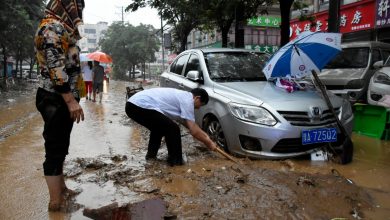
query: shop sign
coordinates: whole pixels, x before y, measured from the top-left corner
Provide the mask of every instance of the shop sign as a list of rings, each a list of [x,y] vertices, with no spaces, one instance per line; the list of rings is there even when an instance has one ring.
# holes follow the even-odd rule
[[[340,33],[346,33],[364,30],[373,29],[375,24],[374,25],[375,17],[375,1],[371,0],[366,0],[342,6],[340,10]],[[313,24],[309,21],[300,21],[297,19],[290,21],[290,38],[292,39],[304,31],[322,31],[327,32],[328,28],[328,15],[327,11],[314,14],[315,19]]]
[[[249,26],[254,26],[271,27],[279,27],[281,23],[281,19],[280,17],[264,16],[257,16],[259,17],[255,18],[248,19],[247,24]]]
[[[247,49],[263,52],[271,54],[275,53],[279,48],[279,46],[271,45],[245,45],[245,49]]]
[[[390,26],[390,1],[388,0],[376,0],[376,19],[375,24],[377,28],[386,27]]]

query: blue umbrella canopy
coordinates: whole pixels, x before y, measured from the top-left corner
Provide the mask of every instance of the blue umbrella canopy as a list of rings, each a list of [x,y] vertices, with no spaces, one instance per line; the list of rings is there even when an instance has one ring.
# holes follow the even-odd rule
[[[298,78],[310,75],[312,70],[318,72],[333,58],[341,51],[341,33],[311,32],[303,32],[298,37],[281,48],[268,60],[263,70],[267,78],[267,79],[275,77],[284,77],[289,75]]]

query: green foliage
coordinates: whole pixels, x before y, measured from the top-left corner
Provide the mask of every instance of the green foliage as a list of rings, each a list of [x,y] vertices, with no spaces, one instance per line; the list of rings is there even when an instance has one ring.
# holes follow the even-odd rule
[[[257,14],[259,7],[269,5],[275,2],[275,0],[250,0],[246,1],[236,0],[210,0],[206,1],[202,0],[134,0],[126,9],[126,11],[135,11],[148,5],[153,8],[157,9],[164,20],[173,27],[173,33],[174,41],[180,44],[179,52],[184,51],[187,41],[187,37],[192,30],[196,28],[205,32],[208,32],[216,28],[220,30],[227,40],[227,34],[233,22],[237,17],[237,12],[240,12],[240,18],[237,22],[244,22],[249,18]]]
[[[33,40],[37,26],[43,15],[44,0],[29,0],[28,3],[24,0],[1,0],[0,15],[0,49],[3,56],[12,56],[16,58],[16,60],[23,60],[25,59],[34,60],[34,53]]]
[[[154,54],[159,49],[157,36],[155,35],[156,31],[151,25],[144,25],[134,26],[128,23],[114,22],[108,29],[104,39],[102,39],[100,43],[103,51],[111,55],[115,61],[114,72],[114,77],[118,79],[123,79],[127,76],[124,74],[134,68],[134,66],[147,62],[153,62],[156,60]]]
[[[180,46],[179,52],[185,50],[187,41],[187,37],[192,30],[197,27],[200,27],[201,24],[207,22],[207,18],[203,15],[206,9],[207,1],[199,0],[144,0],[134,0],[126,9],[126,11],[135,11],[148,5],[153,8],[155,8],[159,11],[159,15],[165,20],[167,24],[171,25],[173,28],[173,34],[172,36],[175,42],[177,42]]]
[[[315,26],[315,17],[312,15],[305,15],[303,11],[303,10],[309,6],[308,4],[301,0],[296,0],[293,2],[292,9],[295,10],[299,10],[300,14],[299,18],[299,21],[310,21],[311,27]]]

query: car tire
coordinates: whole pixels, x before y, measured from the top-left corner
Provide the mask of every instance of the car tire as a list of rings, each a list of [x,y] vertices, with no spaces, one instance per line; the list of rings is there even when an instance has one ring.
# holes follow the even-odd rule
[[[222,127],[217,119],[213,117],[209,117],[205,119],[204,124],[204,129],[205,131],[213,141],[217,143],[218,146],[222,149],[227,152],[229,152],[229,149],[228,149],[225,136],[223,132]]]

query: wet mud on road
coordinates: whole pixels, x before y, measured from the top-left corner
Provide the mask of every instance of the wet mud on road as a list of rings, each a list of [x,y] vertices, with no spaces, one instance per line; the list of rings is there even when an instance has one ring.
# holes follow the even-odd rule
[[[126,117],[124,110],[125,101],[125,89],[130,83],[112,81],[105,91],[102,104],[80,100],[86,116],[85,121],[74,126],[69,153],[64,170],[68,187],[82,191],[71,201],[73,209],[68,213],[47,213],[48,193],[43,177],[42,164],[44,158],[42,134],[42,121],[34,105],[34,91],[31,99],[25,98],[17,99],[11,103],[1,103],[0,112],[0,197],[4,204],[0,206],[0,219],[87,219],[111,215],[121,213],[130,217],[139,204],[145,207],[149,204],[166,208],[164,215],[168,218],[189,219],[330,219],[338,217],[352,219],[390,219],[390,147],[388,142],[353,134],[355,153],[354,162],[344,166],[328,161],[311,161],[307,159],[293,159],[273,161],[239,158],[239,165],[226,159],[215,152],[210,152],[188,134],[186,129],[182,130],[183,151],[187,162],[184,166],[170,167],[166,164],[167,153],[165,145],[159,150],[158,161],[144,161],[149,132]]]

